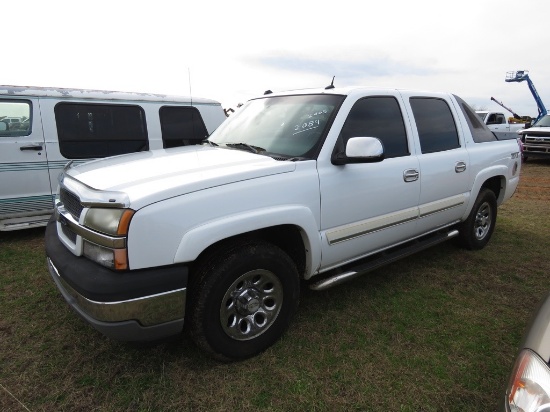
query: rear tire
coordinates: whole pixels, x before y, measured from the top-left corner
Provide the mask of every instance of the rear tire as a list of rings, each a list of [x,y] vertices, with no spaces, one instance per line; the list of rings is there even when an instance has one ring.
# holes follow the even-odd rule
[[[227,249],[219,251],[213,259],[207,259],[198,267],[189,291],[188,319],[191,336],[197,345],[215,358],[223,361],[240,360],[251,357],[263,351],[275,343],[287,328],[298,306],[300,281],[296,266],[286,253],[274,245],[261,241],[244,241],[236,244]]]
[[[479,250],[485,247],[489,241],[495,228],[497,213],[497,204],[494,192],[486,188],[482,188],[467,219],[460,225],[458,239],[460,246],[470,250]]]

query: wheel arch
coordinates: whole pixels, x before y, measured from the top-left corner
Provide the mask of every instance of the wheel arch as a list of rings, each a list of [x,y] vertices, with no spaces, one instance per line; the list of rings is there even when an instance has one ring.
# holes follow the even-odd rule
[[[479,194],[484,187],[490,190],[494,193],[497,200],[497,205],[500,205],[504,201],[506,189],[506,174],[507,168],[503,166],[484,170],[476,177],[473,184],[468,206],[462,218],[462,222],[468,217],[472,209]]]
[[[273,210],[268,210],[249,212],[220,219],[200,225],[185,233],[179,245],[173,263],[192,262],[201,261],[221,248],[227,247],[235,242],[247,239],[260,239],[276,245],[286,253],[295,263],[299,274],[307,280],[318,268],[321,258],[320,238],[316,222],[313,216],[305,207],[284,207]]]

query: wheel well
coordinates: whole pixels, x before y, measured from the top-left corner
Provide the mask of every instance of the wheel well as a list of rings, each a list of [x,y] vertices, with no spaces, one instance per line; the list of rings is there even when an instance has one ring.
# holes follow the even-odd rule
[[[297,270],[299,274],[303,275],[306,267],[306,249],[299,227],[292,225],[282,225],[262,229],[237,235],[217,242],[211,245],[202,252],[195,261],[193,268],[199,265],[206,260],[211,259],[214,255],[219,254],[220,249],[228,248],[231,245],[241,241],[258,240],[262,240],[277,246],[285,252],[293,261],[296,265]]]
[[[504,184],[502,176],[496,176],[491,178],[484,182],[481,188],[487,188],[492,191],[495,195],[496,198],[499,199],[500,194]]]

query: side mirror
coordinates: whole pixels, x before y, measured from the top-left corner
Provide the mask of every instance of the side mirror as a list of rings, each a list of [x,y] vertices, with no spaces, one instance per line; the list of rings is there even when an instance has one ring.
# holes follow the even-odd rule
[[[8,129],[7,123],[3,121],[0,121],[0,132],[5,131],[9,130]]]
[[[341,165],[353,163],[368,163],[379,162],[384,159],[384,151],[382,143],[378,138],[372,137],[351,137],[346,144],[345,153],[336,153],[332,159],[332,163],[336,165]]]

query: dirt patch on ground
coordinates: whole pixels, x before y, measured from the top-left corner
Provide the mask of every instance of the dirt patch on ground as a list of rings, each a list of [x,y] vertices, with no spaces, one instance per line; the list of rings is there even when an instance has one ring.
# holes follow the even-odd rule
[[[550,200],[550,162],[548,161],[538,160],[540,161],[528,161],[523,164],[520,179],[520,183],[515,196],[522,199],[545,200]]]

